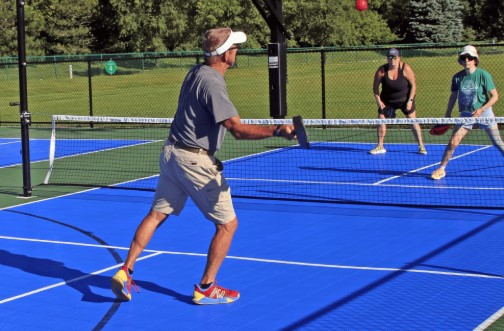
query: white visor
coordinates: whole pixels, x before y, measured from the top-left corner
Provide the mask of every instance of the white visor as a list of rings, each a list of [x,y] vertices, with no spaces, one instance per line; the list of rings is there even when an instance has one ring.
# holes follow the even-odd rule
[[[233,44],[239,44],[244,42],[248,39],[247,38],[244,32],[239,32],[241,31],[235,32],[231,31],[231,33],[227,40],[219,47],[214,51],[212,52],[204,52],[205,56],[210,57],[208,56],[213,56],[220,55],[224,53],[231,48]]]

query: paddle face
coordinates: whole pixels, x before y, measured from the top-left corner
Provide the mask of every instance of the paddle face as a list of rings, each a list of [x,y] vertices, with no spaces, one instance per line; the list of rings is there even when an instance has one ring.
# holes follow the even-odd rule
[[[450,127],[450,125],[446,124],[439,124],[437,125],[436,125],[430,130],[430,134],[433,135],[437,136],[445,134],[449,129]]]
[[[293,119],[293,123],[295,131],[296,137],[297,135],[298,142],[301,147],[305,149],[309,149],[310,148],[310,144],[302,118],[301,116],[294,116]]]

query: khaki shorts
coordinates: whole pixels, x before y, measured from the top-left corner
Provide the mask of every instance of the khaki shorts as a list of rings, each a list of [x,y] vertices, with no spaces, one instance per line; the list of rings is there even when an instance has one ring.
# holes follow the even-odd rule
[[[184,207],[188,197],[192,199],[206,218],[217,224],[224,224],[234,220],[236,216],[232,202],[230,188],[218,168],[215,156],[202,155],[174,147],[171,143],[164,146],[160,156],[160,175],[153,203],[152,209],[161,213],[179,215]]]

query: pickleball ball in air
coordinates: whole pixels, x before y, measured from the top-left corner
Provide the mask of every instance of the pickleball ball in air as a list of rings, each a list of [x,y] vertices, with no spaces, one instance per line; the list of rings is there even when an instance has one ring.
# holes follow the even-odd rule
[[[368,4],[367,0],[356,0],[355,7],[358,11],[364,11],[368,8]]]

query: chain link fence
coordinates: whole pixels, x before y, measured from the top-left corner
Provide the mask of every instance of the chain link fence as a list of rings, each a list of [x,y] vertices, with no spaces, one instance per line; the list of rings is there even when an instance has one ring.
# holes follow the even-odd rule
[[[176,110],[180,88],[187,71],[193,66],[203,61],[201,52],[183,52],[179,53],[157,53],[63,56],[28,58],[27,72],[28,88],[28,109],[32,114],[32,123],[36,126],[45,126],[50,123],[51,115],[58,114],[133,117],[173,117]],[[386,53],[390,46],[373,47],[289,49],[287,55],[287,96],[288,116],[301,115],[306,118],[374,118],[378,116],[372,90],[373,78],[378,67],[386,62]],[[446,45],[399,45],[403,61],[410,64],[414,71],[417,83],[417,117],[443,117],[450,91],[451,76],[463,68],[457,62],[457,55],[463,45],[456,44]],[[242,118],[270,118],[269,97],[268,56],[266,50],[240,50],[236,65],[225,74],[230,97],[237,108]],[[0,125],[19,125],[19,87],[17,58],[2,58],[0,62]],[[498,92],[504,84],[504,44],[477,44],[480,54],[480,67],[489,71],[493,76]],[[500,101],[494,109],[497,116],[504,116],[504,107]]]

